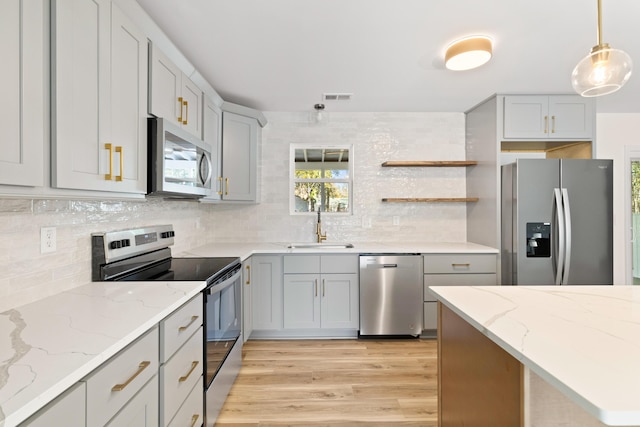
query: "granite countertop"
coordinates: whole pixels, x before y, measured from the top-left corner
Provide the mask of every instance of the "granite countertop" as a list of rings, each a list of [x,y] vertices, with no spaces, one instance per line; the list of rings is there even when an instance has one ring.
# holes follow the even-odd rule
[[[288,242],[272,243],[250,242],[246,243],[218,243],[206,245],[180,253],[179,256],[198,256],[209,257],[238,256],[243,260],[248,258],[252,255],[265,254],[293,254],[336,253],[352,254],[369,253],[417,253],[421,254],[472,253],[479,253],[498,254],[498,249],[473,243],[463,242],[439,242],[435,243],[423,242],[384,243],[380,242],[354,243],[354,248],[288,248]],[[325,244],[330,245],[336,242],[328,242]]]
[[[431,287],[430,291],[447,306],[526,366],[600,421],[609,425],[640,425],[640,320],[640,287],[628,286],[534,286],[466,287]]]
[[[8,427],[17,425],[136,339],[203,289],[205,282],[99,282],[89,284],[19,307],[0,313],[0,427]]]

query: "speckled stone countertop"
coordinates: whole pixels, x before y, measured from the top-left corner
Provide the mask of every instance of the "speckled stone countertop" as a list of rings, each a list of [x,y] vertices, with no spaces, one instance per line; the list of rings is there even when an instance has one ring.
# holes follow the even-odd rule
[[[431,287],[430,291],[444,304],[530,369],[594,417],[607,425],[640,426],[640,286],[515,286],[493,287],[452,287]]]
[[[19,307],[0,313],[0,427],[9,427],[17,425],[136,339],[202,290],[205,282],[101,282],[92,283]]]

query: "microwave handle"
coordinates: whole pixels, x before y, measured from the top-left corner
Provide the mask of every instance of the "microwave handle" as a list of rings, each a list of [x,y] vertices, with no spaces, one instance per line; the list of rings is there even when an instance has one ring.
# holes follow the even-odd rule
[[[211,166],[211,162],[209,158],[205,152],[201,152],[201,156],[199,162],[199,173],[201,184],[205,185],[211,178],[212,170]]]

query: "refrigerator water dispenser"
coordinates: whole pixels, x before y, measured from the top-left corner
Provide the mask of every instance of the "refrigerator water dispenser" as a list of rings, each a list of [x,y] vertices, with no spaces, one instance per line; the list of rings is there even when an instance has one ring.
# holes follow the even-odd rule
[[[551,257],[551,227],[550,223],[534,222],[536,223],[526,223],[526,238],[527,246],[526,257]]]

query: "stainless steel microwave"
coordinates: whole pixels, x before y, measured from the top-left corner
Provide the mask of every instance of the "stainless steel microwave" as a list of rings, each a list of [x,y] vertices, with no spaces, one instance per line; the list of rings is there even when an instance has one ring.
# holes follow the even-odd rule
[[[185,198],[200,198],[210,194],[212,179],[211,146],[163,118],[148,118],[149,153],[148,174],[148,195]]]

